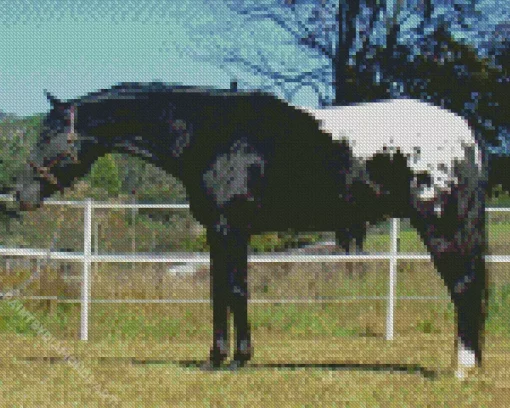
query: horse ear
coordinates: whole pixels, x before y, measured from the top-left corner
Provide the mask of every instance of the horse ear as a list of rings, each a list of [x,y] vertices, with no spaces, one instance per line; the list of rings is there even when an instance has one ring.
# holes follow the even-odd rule
[[[63,103],[49,92],[50,91],[44,90],[46,96],[50,103],[51,103],[52,107],[55,107],[62,104]]]

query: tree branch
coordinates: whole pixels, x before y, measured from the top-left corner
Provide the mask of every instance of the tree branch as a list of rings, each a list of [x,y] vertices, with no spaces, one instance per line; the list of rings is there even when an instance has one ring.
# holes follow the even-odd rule
[[[307,25],[298,19],[296,10],[294,5],[293,10],[294,17],[293,22],[297,27],[292,27],[285,17],[289,17],[287,12],[287,16],[283,16],[273,11],[267,6],[240,7],[238,3],[227,3],[227,7],[232,11],[238,14],[246,17],[248,21],[270,20],[290,35],[295,38],[299,45],[303,45],[315,50],[323,56],[332,60],[334,56],[332,49],[319,42],[315,33],[309,29]]]

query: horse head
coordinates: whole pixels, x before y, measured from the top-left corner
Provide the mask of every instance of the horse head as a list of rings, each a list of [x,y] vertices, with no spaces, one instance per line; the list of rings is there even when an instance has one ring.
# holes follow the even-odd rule
[[[50,111],[44,118],[38,140],[32,150],[27,163],[16,179],[15,188],[15,197],[20,210],[30,210],[40,206],[42,199],[63,188],[70,184],[74,177],[69,177],[73,173],[72,169],[79,164],[78,155],[80,151],[80,143],[79,136],[75,130],[75,108],[73,104],[61,101],[46,91],[46,95],[51,105]]]

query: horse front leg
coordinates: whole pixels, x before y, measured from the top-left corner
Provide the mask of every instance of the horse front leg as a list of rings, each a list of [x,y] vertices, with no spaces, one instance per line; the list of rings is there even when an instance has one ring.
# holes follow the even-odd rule
[[[237,367],[244,365],[246,361],[250,359],[252,354],[250,326],[248,322],[247,307],[248,292],[247,283],[247,249],[248,239],[247,235],[232,231],[226,227],[211,231],[208,236],[211,254],[211,287],[213,303],[213,346],[211,350],[210,361],[213,367],[218,367],[229,354],[229,339],[228,322],[230,311],[234,316],[234,325],[236,337],[236,350],[234,354],[233,365]]]
[[[468,180],[464,177],[462,186],[454,189],[447,199],[438,202],[441,206],[440,216],[435,215],[434,202],[421,205],[418,212],[411,217],[412,224],[416,227],[433,258],[434,263],[448,290],[455,309],[455,317],[457,328],[455,344],[456,369],[455,373],[457,378],[462,379],[477,367],[481,367],[485,324],[487,313],[488,291],[487,272],[485,262],[487,242],[485,219],[484,191],[482,187],[472,184],[476,179]]]
[[[210,359],[204,368],[210,368],[210,366],[217,368],[228,356],[229,351],[228,330],[228,320],[229,316],[228,305],[228,294],[227,255],[226,250],[220,241],[208,231],[208,241],[210,248],[210,278],[211,292],[213,311],[213,343],[210,352]]]

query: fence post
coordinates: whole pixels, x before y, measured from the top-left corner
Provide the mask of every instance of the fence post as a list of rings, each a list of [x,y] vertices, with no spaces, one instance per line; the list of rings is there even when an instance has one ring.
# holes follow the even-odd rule
[[[99,245],[99,223],[100,222],[96,221],[92,224],[94,224],[94,252],[93,250],[94,255],[98,255],[99,253],[98,249]],[[96,267],[94,269],[96,274],[97,277],[98,269],[98,263],[96,262],[94,266]]]
[[[395,296],[396,277],[397,267],[398,242],[399,228],[399,218],[391,218],[390,242],[390,263],[389,286],[386,327],[386,340],[393,340],[394,328],[394,318]]]
[[[84,243],[83,266],[82,293],[81,306],[81,326],[80,339],[86,341],[88,340],[88,324],[89,314],[90,292],[91,284],[90,280],[91,264],[91,251],[92,207],[92,201],[90,197],[86,199],[84,209]]]

